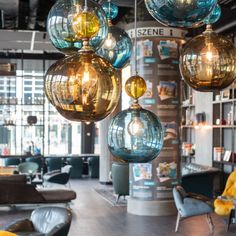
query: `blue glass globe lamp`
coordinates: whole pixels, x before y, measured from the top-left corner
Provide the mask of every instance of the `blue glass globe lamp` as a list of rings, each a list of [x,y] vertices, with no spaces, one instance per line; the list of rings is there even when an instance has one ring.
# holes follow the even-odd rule
[[[58,0],[53,6],[50,11],[48,15],[47,22],[47,31],[50,39],[54,47],[65,54],[69,55],[73,54],[82,48],[82,41],[76,34],[73,29],[72,24],[72,19],[74,14],[80,12],[78,11],[83,11],[84,0],[70,0],[72,1],[64,0]],[[106,16],[104,12],[100,6],[95,2],[91,0],[87,0],[87,4],[89,9],[96,15],[99,21],[99,29],[98,33],[89,40],[89,44],[95,51],[99,49],[103,43],[107,35],[108,27]]]
[[[116,5],[110,1],[106,1],[108,2],[104,2],[102,5],[102,8],[104,11],[108,20],[111,20],[116,18],[118,14],[118,9],[117,5]]]
[[[97,54],[107,59],[116,69],[120,69],[124,67],[126,65],[130,58],[132,53],[132,42],[130,38],[126,32],[122,29],[116,26],[112,25],[112,21],[111,20],[117,15],[118,11],[118,9],[116,5],[110,2],[105,2],[102,6],[105,12],[108,19],[108,24],[109,24],[107,37],[104,42],[104,43],[100,49],[98,50]]]
[[[150,161],[157,157],[161,150],[163,146],[163,142],[164,132],[162,125],[158,117],[153,113],[141,107],[138,102],[138,96],[143,95],[145,92],[146,85],[144,79],[136,75],[128,79],[126,83],[126,92],[134,98],[134,103],[127,109],[122,111],[115,116],[112,120],[109,126],[108,137],[108,146],[113,156],[119,159],[128,163],[145,163]]]
[[[213,24],[217,22],[220,18],[221,16],[221,8],[219,4],[217,4],[214,8],[210,15],[208,17],[204,19],[204,23],[207,24]]]
[[[204,24],[204,20],[212,11],[217,3],[217,0],[161,0],[163,1],[155,0],[145,0],[146,7],[149,12],[156,20],[165,25],[174,27],[193,28],[198,27]]]

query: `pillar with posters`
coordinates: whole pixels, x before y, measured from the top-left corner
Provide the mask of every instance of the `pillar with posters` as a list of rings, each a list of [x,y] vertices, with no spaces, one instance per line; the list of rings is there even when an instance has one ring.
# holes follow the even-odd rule
[[[180,121],[180,86],[181,78],[179,70],[179,51],[184,39],[185,31],[178,29],[166,27],[156,22],[138,22],[137,27],[137,67],[139,75],[145,79],[147,86],[147,90],[144,96],[139,100],[142,107],[155,113],[160,118],[161,122],[165,129],[164,145],[162,150],[158,157],[150,163],[138,164],[130,164],[130,197],[128,201],[127,209],[129,213],[140,215],[168,215],[172,214],[176,211],[173,200],[172,189],[179,181],[180,167],[179,133]],[[132,23],[126,27],[127,32],[134,42],[135,31]],[[134,74],[134,55],[130,64],[130,74]],[[122,104],[122,109],[127,108],[130,104],[127,102]],[[122,102],[128,100],[124,92]],[[123,78],[124,84],[127,78]],[[125,70],[127,75],[127,67]]]

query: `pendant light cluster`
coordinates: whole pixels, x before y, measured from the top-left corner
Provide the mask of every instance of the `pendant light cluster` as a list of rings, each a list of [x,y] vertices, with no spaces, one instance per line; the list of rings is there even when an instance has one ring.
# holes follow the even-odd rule
[[[84,0],[58,0],[53,6],[50,11],[48,15],[47,22],[47,31],[50,39],[54,47],[62,52],[67,55],[75,53],[82,48],[82,39],[75,32],[73,28],[75,28],[75,24],[71,23],[76,19],[73,19],[76,14],[81,11],[84,5]],[[89,39],[89,44],[95,51],[99,49],[103,43],[107,35],[108,25],[105,13],[97,3],[93,1],[89,0],[87,2],[88,9],[91,9],[96,16],[99,23],[99,28],[98,32]]]
[[[138,99],[143,96],[146,91],[146,84],[144,79],[138,75],[137,70],[137,27],[136,23],[137,19],[137,0],[135,0],[135,57],[135,69],[136,75],[132,76],[126,81],[125,88],[126,92],[130,97],[134,99],[133,104],[127,109],[122,111],[115,116],[111,121],[109,126],[108,137],[108,145],[110,152],[111,150],[112,155],[123,161],[130,163],[142,163],[150,161],[157,157],[161,150],[163,145],[164,139],[164,131],[160,121],[158,117],[152,112],[142,108],[138,102]]]
[[[132,50],[132,43],[130,38],[126,32],[122,29],[112,24],[112,20],[117,17],[118,11],[118,7],[113,3],[109,0],[107,0],[109,1],[104,3],[103,2],[102,7],[106,14],[106,16],[108,20],[108,35],[104,43],[97,53],[101,56],[107,59],[115,68],[120,69],[124,67],[127,63],[130,58]]]
[[[198,91],[205,92],[209,92],[218,90],[222,90],[232,84],[236,76],[236,55],[234,46],[226,37],[219,35],[213,31],[211,24],[215,23],[220,17],[221,12],[219,4],[217,5],[210,16],[203,21],[207,24],[206,30],[200,35],[190,40],[185,46],[182,50],[180,61],[180,70],[183,77],[186,83],[194,89]]]
[[[52,41],[54,40],[52,35],[56,32],[51,27],[54,20],[58,20],[58,23],[53,23],[57,30],[58,24],[61,23],[61,30],[65,28],[67,33],[69,32],[72,39],[81,44],[81,49],[77,52],[58,61],[51,66],[47,72],[45,80],[45,93],[52,105],[54,105],[60,114],[67,119],[75,121],[83,121],[92,122],[101,120],[110,114],[115,108],[119,100],[121,89],[121,84],[117,72],[111,64],[105,59],[95,54],[94,50],[107,37],[100,37],[99,33],[106,26],[101,20],[105,15],[102,9],[97,6],[98,5],[91,1],[72,0],[73,3],[69,9],[61,6],[67,6],[67,2],[59,0],[51,11],[57,10],[59,4],[61,10],[65,10],[68,14],[65,21],[55,14],[55,18],[49,16],[48,23],[49,34]],[[65,44],[66,52],[70,52],[75,50],[77,44]],[[65,39],[69,34],[64,34],[60,30],[60,42],[68,43],[68,39]],[[59,11],[57,15],[66,15]],[[64,51],[64,46],[57,49]]]
[[[217,0],[145,0],[146,5],[147,9],[152,16],[158,21],[163,24],[174,27],[180,27],[193,28],[198,27],[204,24],[203,20],[210,14],[217,3]]]
[[[191,28],[198,27],[204,24],[207,25],[206,30],[200,35],[190,40],[182,49],[180,60],[180,71],[186,83],[194,89],[203,92],[207,92],[221,90],[229,86],[234,80],[236,76],[236,51],[234,46],[226,37],[216,34],[212,29],[211,25],[219,20],[221,13],[221,9],[216,0],[166,0],[162,1],[150,0],[145,0],[146,6],[149,12],[155,19],[161,23],[169,26]]]

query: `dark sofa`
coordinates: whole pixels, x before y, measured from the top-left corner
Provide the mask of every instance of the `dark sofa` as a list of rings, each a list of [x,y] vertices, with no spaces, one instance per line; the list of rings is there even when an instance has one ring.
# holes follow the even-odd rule
[[[182,168],[182,187],[184,188],[186,192],[192,192],[201,194],[206,196],[210,198],[213,198],[215,194],[214,194],[217,190],[215,189],[218,184],[220,177],[220,170],[217,168],[201,165],[193,163],[186,163]]]
[[[56,203],[68,203],[72,200],[76,198],[76,194],[73,190],[65,189],[50,189],[44,188],[40,189],[36,189],[35,186],[26,183],[26,175],[11,175],[9,176],[0,176],[0,205],[12,205],[23,204]]]

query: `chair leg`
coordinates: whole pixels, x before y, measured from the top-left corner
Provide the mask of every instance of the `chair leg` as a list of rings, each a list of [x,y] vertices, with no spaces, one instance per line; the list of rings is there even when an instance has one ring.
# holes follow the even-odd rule
[[[210,214],[208,214],[206,215],[207,219],[207,222],[209,226],[210,231],[211,235],[214,231],[214,225]]]
[[[227,230],[228,233],[230,226],[233,216],[234,212],[235,211],[231,210],[228,221]]]
[[[116,204],[117,204],[119,200],[121,195],[119,193],[116,199]]]
[[[176,218],[176,223],[175,232],[178,232],[179,225],[181,217],[180,213],[178,211],[177,220]]]

